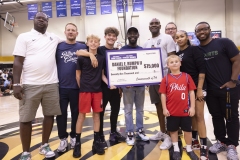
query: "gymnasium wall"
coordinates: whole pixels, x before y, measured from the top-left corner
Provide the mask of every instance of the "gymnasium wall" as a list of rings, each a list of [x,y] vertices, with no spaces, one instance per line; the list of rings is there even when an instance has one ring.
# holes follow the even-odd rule
[[[152,18],[156,18],[160,19],[162,26],[161,32],[163,33],[166,24],[171,21],[176,22],[178,26],[178,29],[189,31],[194,31],[195,25],[201,21],[208,21],[212,30],[221,30],[223,37],[228,37],[234,41],[237,46],[240,46],[240,30],[238,29],[240,24],[239,18],[240,12],[240,0],[184,0],[180,4],[180,0],[176,1],[170,0],[145,0],[144,12],[131,12],[132,9],[130,5],[127,15],[127,22],[128,28],[131,24],[138,27],[140,32],[139,45],[143,45],[144,43],[151,35],[148,28],[149,22]],[[101,15],[100,10],[99,1],[97,1],[97,15],[85,16],[85,7],[82,8],[82,16],[78,17],[70,17],[69,1],[67,1],[68,17],[56,18],[56,9],[53,1],[53,18],[50,18],[49,22],[48,31],[53,32],[63,38],[65,38],[64,33],[64,27],[69,22],[75,23],[78,27],[79,35],[76,40],[85,41],[85,37],[90,34],[96,34],[101,37],[101,45],[104,45],[104,29],[109,26],[116,26],[123,33],[119,35],[119,41],[124,42],[123,38],[124,34],[122,26],[123,26],[122,18],[122,14],[117,14],[116,11],[115,2],[112,1],[113,10],[111,15]],[[3,21],[1,21],[0,34],[0,56],[11,56],[12,54],[17,36],[21,33],[29,31],[33,28],[33,21],[27,20],[27,10],[22,11],[10,12],[14,15],[19,27],[14,29],[12,33],[3,27]],[[120,17],[120,22],[119,24],[118,17]],[[82,2],[82,6],[84,6],[83,1]]]

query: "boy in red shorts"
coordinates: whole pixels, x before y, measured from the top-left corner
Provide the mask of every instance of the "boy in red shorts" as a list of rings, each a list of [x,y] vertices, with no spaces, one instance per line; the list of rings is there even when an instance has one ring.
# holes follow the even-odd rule
[[[89,52],[94,54],[98,62],[98,67],[93,68],[90,58],[81,56],[78,59],[77,64],[76,77],[79,88],[80,86],[79,95],[79,114],[78,119],[76,125],[76,144],[74,148],[73,155],[76,158],[81,157],[81,144],[80,140],[82,129],[83,123],[85,119],[86,113],[91,112],[91,107],[93,112],[93,124],[94,136],[94,140],[92,148],[93,153],[97,153],[97,154],[101,155],[105,153],[104,149],[101,147],[100,142],[99,130],[100,126],[100,113],[103,109],[101,103],[102,99],[101,80],[106,81],[106,77],[103,73],[103,68],[105,65],[104,56],[97,53],[97,49],[100,44],[100,38],[94,35],[87,36],[87,45],[89,48]]]
[[[161,83],[159,91],[161,94],[161,100],[163,109],[163,113],[167,118],[167,129],[170,133],[170,134],[174,149],[173,155],[172,156],[174,160],[181,160],[181,156],[180,151],[178,144],[178,132],[179,126],[184,132],[184,136],[187,146],[186,150],[189,157],[193,160],[198,160],[198,158],[192,150],[191,146],[192,140],[192,134],[191,130],[192,126],[191,118],[195,113],[195,96],[194,91],[196,87],[191,77],[186,73],[180,72],[180,68],[181,64],[180,58],[176,55],[172,55],[167,58],[167,65],[171,72],[164,77]]]

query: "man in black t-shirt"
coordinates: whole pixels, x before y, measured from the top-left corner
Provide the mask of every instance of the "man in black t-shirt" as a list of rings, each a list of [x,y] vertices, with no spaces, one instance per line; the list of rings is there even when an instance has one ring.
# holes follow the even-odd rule
[[[206,71],[207,93],[206,101],[209,111],[212,116],[213,125],[214,129],[214,133],[218,141],[213,146],[209,148],[210,152],[215,153],[219,153],[223,151],[227,151],[227,159],[235,160],[239,159],[237,154],[236,147],[238,146],[239,132],[238,104],[239,103],[238,96],[238,91],[236,86],[238,83],[238,76],[240,72],[240,55],[238,50],[234,43],[230,39],[224,38],[212,39],[210,36],[211,31],[210,26],[207,22],[201,22],[196,25],[195,29],[195,33],[200,42],[200,47],[204,54],[206,65]]]

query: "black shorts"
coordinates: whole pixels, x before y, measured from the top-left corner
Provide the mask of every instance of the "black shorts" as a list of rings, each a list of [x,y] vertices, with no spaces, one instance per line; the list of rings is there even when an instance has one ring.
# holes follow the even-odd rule
[[[170,116],[168,117],[167,118],[167,130],[171,132],[174,132],[179,130],[179,128],[180,126],[182,130],[187,132],[191,132],[192,130],[192,117],[187,116],[185,117]]]

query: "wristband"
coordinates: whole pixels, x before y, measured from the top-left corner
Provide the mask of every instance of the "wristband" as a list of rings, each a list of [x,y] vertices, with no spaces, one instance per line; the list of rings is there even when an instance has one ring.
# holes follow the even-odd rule
[[[21,84],[19,83],[15,83],[17,84],[13,84],[13,86],[21,86]]]

